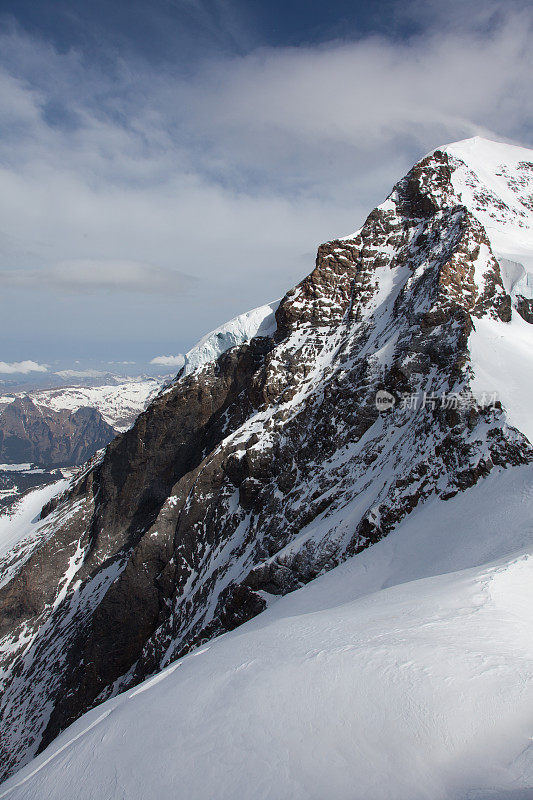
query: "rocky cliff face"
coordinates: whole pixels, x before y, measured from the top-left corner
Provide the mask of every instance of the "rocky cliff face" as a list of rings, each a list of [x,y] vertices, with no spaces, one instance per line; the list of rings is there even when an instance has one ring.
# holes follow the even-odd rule
[[[510,424],[501,402],[475,396],[469,338],[480,318],[507,327],[524,306],[506,288],[487,215],[500,231],[531,219],[523,183],[508,203],[485,186],[453,148],[436,151],[416,165],[355,235],[320,246],[314,271],[281,300],[271,326],[262,321],[262,334],[181,376],[141,414],[133,428],[115,439],[64,494],[48,503],[33,537],[12,548],[2,561],[0,634],[4,669],[2,754],[5,775],[32,756],[85,710],[146,677],[197,645],[250,619],[279,595],[289,592],[387,535],[405,515],[431,494],[445,500],[472,486],[493,470],[525,463],[533,459],[530,441]],[[456,179],[466,171],[469,181]]]
[[[18,463],[31,462],[49,467],[82,464],[93,455],[95,451],[105,446],[115,435],[113,428],[105,422],[100,413],[94,408],[82,407],[72,412],[66,410],[56,411],[37,406],[29,397],[18,397],[0,410],[0,462],[9,463]]]

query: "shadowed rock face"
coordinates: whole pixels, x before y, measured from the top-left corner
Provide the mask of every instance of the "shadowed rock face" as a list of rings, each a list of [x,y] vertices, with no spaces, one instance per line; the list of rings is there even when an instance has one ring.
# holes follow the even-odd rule
[[[507,424],[501,407],[480,408],[470,392],[471,372],[468,339],[477,318],[488,315],[505,323],[510,318],[510,301],[484,229],[455,196],[450,180],[454,164],[439,150],[416,166],[396,187],[387,203],[372,212],[357,235],[320,246],[314,271],[284,297],[276,313],[277,333],[231,350],[193,374],[180,378],[142,414],[132,429],[112,441],[102,457],[87,467],[68,492],[47,505],[33,551],[8,556],[13,577],[0,590],[0,623],[7,679],[2,696],[5,732],[2,743],[5,774],[27,760],[88,708],[145,678],[200,643],[233,628],[260,612],[271,597],[291,591],[380,539],[424,498],[437,493],[443,500],[473,485],[497,465],[512,466],[532,460],[531,444]],[[389,410],[377,411],[376,391],[385,390],[396,402]],[[415,409],[401,400],[408,396],[427,399]],[[458,404],[434,402],[443,395],[460,397]]]
[[[81,408],[74,412],[66,411],[55,411],[38,407],[27,396],[15,400],[0,410],[0,463],[20,463],[31,462],[49,467],[81,464],[88,460],[96,451],[108,444],[115,435],[113,428],[106,423],[99,412],[92,408]]]
[[[533,300],[525,298],[519,295],[515,300],[515,305],[516,309],[523,319],[530,324],[533,324]]]

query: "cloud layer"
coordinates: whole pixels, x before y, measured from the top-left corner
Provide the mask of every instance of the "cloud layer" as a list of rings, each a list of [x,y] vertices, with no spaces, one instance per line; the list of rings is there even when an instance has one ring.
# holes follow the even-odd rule
[[[174,356],[158,356],[151,359],[150,364],[157,365],[175,368],[180,368],[184,365],[185,361],[183,354],[179,354]]]
[[[27,374],[33,372],[38,372],[40,373],[48,371],[48,365],[40,364],[32,360],[24,360],[24,361],[8,363],[4,361],[0,361],[0,374]]]
[[[187,292],[196,279],[175,270],[165,269],[141,262],[118,260],[73,259],[38,269],[0,270],[0,285],[39,288],[49,288],[80,293],[115,290],[154,293],[169,293],[177,295]]]
[[[186,349],[206,331],[236,314],[279,296],[312,267],[317,243],[353,231],[413,162],[438,145],[477,134],[532,144],[530,76],[533,68],[530,42],[532,15],[521,3],[471,4],[471,20],[458,8],[445,25],[434,2],[423,7],[427,28],[403,40],[375,36],[295,48],[264,47],[236,56],[214,55],[190,69],[157,68],[132,54],[91,61],[73,48],[62,52],[11,27],[0,38],[0,129],[0,284],[12,299],[0,323],[0,336],[9,338],[22,316],[37,338],[58,340],[62,333],[87,344],[105,337],[117,348],[109,356],[120,359],[125,342],[146,338],[146,353]],[[8,357],[21,358],[14,343]]]

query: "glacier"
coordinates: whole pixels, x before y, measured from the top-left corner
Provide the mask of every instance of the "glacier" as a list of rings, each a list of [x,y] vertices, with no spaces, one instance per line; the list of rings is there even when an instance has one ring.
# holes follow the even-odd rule
[[[281,300],[273,302],[251,310],[235,317],[202,337],[184,356],[185,362],[177,377],[179,378],[194,373],[204,365],[215,361],[225,352],[231,348],[247,343],[256,336],[272,336],[276,329],[275,312]]]

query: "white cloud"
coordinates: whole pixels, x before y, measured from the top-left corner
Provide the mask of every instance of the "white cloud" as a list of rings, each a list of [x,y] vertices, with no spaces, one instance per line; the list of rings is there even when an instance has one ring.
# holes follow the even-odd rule
[[[17,373],[22,374],[27,374],[31,372],[48,372],[48,365],[40,364],[32,360],[25,360],[23,361],[7,363],[9,362],[0,361],[0,373],[7,374],[13,374]]]
[[[157,365],[177,368],[181,368],[185,362],[184,356],[181,354],[173,356],[161,356],[155,357],[149,362],[152,364]]]
[[[0,77],[3,100],[0,119],[0,284],[19,298],[20,307],[8,306],[0,321],[0,335],[7,335],[33,301],[27,324],[41,336],[46,327],[58,339],[66,329],[82,341],[120,336],[123,341],[150,337],[155,351],[185,348],[230,317],[279,296],[312,268],[317,243],[353,231],[418,157],[440,144],[480,133],[532,144],[530,123],[532,54],[530,13],[510,14],[502,3],[500,21],[483,30],[452,26],[400,41],[374,37],[300,48],[264,48],[241,57],[221,58],[183,76],[117,57],[112,70],[88,63],[73,49],[61,54],[36,39],[12,33],[0,38]],[[59,109],[52,124],[46,109]]]
[[[325,46],[261,51],[231,62],[222,74],[207,73],[199,91],[187,98],[201,124],[207,128],[210,119],[216,118],[216,147],[221,157],[223,150],[250,167],[256,162],[271,166],[285,165],[289,175],[306,174],[312,183],[326,183],[327,172],[334,179],[352,162],[349,180],[362,171],[362,159],[368,156],[372,165],[377,153],[383,152],[388,157],[399,148],[419,147],[423,152],[451,140],[495,130],[502,136],[515,136],[527,130],[529,78],[533,64],[530,45],[531,18],[512,17],[492,33],[450,32],[420,36],[403,43],[374,37],[351,43],[333,43]],[[338,191],[337,181],[330,181],[326,193]]]

